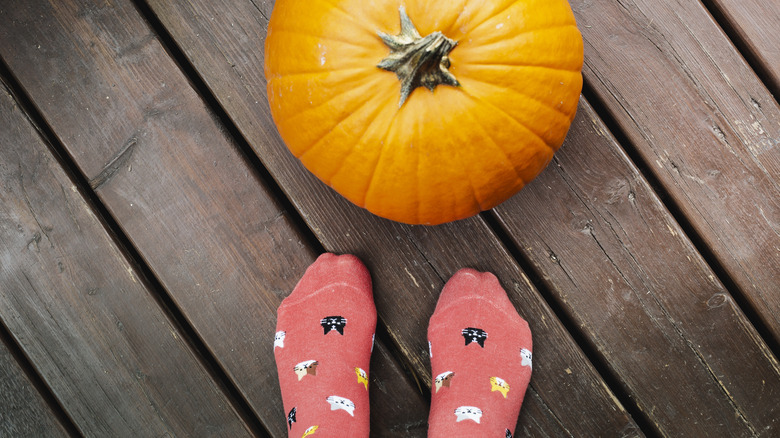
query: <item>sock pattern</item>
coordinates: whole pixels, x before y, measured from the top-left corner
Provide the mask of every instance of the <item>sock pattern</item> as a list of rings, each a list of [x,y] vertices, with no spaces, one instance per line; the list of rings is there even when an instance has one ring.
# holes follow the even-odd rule
[[[368,371],[376,324],[376,312],[373,301],[370,274],[355,256],[345,255],[323,254],[308,269],[293,291],[281,304],[277,313],[277,330],[273,344],[289,437],[301,437],[314,436],[367,437],[369,433]]]
[[[532,360],[531,334],[527,323],[518,314],[494,275],[464,268],[453,276],[444,287],[429,325],[428,336],[433,378],[431,411],[429,418],[429,437],[511,437],[514,432],[523,399],[531,376]]]

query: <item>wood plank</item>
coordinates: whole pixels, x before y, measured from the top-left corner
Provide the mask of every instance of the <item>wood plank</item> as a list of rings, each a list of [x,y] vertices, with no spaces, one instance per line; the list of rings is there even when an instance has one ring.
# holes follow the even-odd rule
[[[56,2],[33,1],[0,15],[0,53],[37,105],[47,121],[121,227],[253,409],[274,436],[285,436],[286,431],[272,350],[276,308],[316,256],[263,183],[218,124],[130,2]],[[407,425],[425,423],[427,404],[383,345],[378,342],[372,375],[394,389],[389,395],[372,401],[373,419],[381,436],[422,436],[425,432]]]
[[[708,248],[772,337],[771,342],[778,346],[780,338],[780,219],[780,107],[699,2],[642,0],[616,2],[608,0],[574,0],[572,4],[586,42],[585,78],[665,191],[677,209],[683,213],[698,237]]]
[[[518,431],[540,436],[617,435],[630,432],[639,433],[635,425],[519,268],[484,222],[477,218],[441,227],[410,227],[379,219],[353,206],[315,180],[286,150],[277,135],[268,112],[262,68],[262,43],[265,33],[268,2],[256,4],[221,1],[194,1],[186,4],[151,0],[150,6],[167,28],[231,117],[326,247],[333,251],[355,253],[367,262],[375,280],[375,297],[381,320],[409,362],[410,367],[428,385],[430,381],[425,330],[441,286],[459,268],[468,266],[496,272],[522,314],[528,319],[536,336],[534,377],[521,415]]]
[[[530,187],[494,210],[518,247],[528,255],[537,272],[578,327],[583,327],[592,343],[643,413],[667,436],[770,436],[780,431],[780,364],[643,178],[586,102],[582,104],[566,146],[557,154],[551,167]],[[719,421],[693,421],[694,419],[715,418]]]
[[[66,429],[35,387],[0,336],[0,437],[36,438],[41,437],[64,438],[69,436]]]
[[[777,35],[780,35],[780,5],[776,1],[754,0],[702,0],[705,5],[709,4],[721,23],[734,32],[739,44],[745,48],[749,57],[757,62],[759,68],[763,71],[769,87],[773,92],[776,99],[780,99],[780,46],[777,42]]]
[[[201,365],[195,353],[183,339],[182,333],[168,318],[110,236],[94,213],[4,88],[0,92],[0,150],[0,253],[0,318],[82,434],[94,436],[193,435],[207,430],[217,436],[249,436],[247,426],[237,414],[220,388]]]

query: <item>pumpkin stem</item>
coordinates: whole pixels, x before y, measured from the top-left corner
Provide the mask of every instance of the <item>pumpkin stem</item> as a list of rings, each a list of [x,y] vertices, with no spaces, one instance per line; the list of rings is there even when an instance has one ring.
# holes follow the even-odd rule
[[[411,93],[418,87],[423,86],[432,91],[439,83],[454,86],[460,86],[459,81],[447,70],[450,66],[449,53],[458,42],[444,36],[439,30],[424,37],[421,36],[406,13],[405,9],[402,5],[400,9],[401,27],[401,34],[393,36],[382,32],[378,32],[379,37],[391,49],[391,53],[376,66],[395,73],[401,82],[401,92],[399,108],[403,105]]]

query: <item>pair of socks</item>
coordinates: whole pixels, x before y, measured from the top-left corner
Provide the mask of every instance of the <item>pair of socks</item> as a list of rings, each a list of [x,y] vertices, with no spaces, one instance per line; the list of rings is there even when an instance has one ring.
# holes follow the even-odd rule
[[[308,269],[293,291],[279,306],[274,348],[289,437],[369,437],[369,363],[374,341],[376,318],[370,274],[360,260],[350,255],[323,254]],[[431,402],[428,437],[491,437],[504,438],[512,436],[531,374],[531,335],[527,323],[518,314],[494,275],[463,268],[453,276],[444,287],[429,323],[428,338],[432,371]]]

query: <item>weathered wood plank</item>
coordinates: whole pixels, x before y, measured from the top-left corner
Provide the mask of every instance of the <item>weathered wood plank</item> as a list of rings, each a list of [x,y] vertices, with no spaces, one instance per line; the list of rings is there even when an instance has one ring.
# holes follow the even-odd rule
[[[780,107],[699,2],[679,1],[636,0],[615,2],[608,0],[574,0],[572,3],[586,42],[585,78],[664,189],[723,268],[774,338],[775,346],[780,338],[780,236]]]
[[[0,437],[36,438],[41,437],[64,438],[69,436],[65,428],[29,379],[0,337]]]
[[[528,255],[536,270],[574,322],[582,329],[639,408],[667,436],[772,436],[780,431],[780,364],[645,181],[589,106],[582,104],[566,146],[556,156],[551,167],[529,188],[494,210],[517,245]],[[719,421],[694,421],[714,417]]]
[[[192,435],[208,431],[216,436],[249,436],[249,431],[219,387],[201,365],[196,355],[184,340],[180,330],[169,320],[108,233],[7,92],[2,88],[0,97],[0,212],[0,318],[82,434],[93,436]]]
[[[0,52],[99,196],[261,420],[275,437],[287,435],[272,350],[276,308],[316,256],[259,178],[231,142],[130,2],[56,2],[32,1],[0,13]],[[372,375],[394,389],[388,395],[372,401],[372,418],[381,436],[425,435],[408,424],[424,424],[427,413],[426,402],[379,342]]]
[[[326,247],[334,251],[355,253],[365,260],[374,276],[376,290],[375,297],[381,320],[417,374],[430,384],[425,330],[441,286],[459,268],[469,266],[495,272],[503,282],[522,314],[528,318],[536,337],[534,377],[521,416],[518,431],[540,436],[593,435],[621,435],[639,431],[519,268],[487,226],[479,218],[434,228],[404,226],[379,219],[351,205],[315,180],[286,150],[278,138],[269,115],[265,95],[265,81],[262,74],[262,46],[270,3],[255,4],[220,1],[196,1],[185,3],[150,1],[151,7],[170,32],[234,121]]]
[[[756,61],[765,73],[769,88],[775,93],[775,98],[780,100],[780,69],[780,44],[778,44],[778,35],[780,35],[780,5],[776,1],[754,0],[702,0],[705,4],[709,4],[719,19],[725,20],[724,24],[735,32],[740,44],[748,51],[747,55]]]

